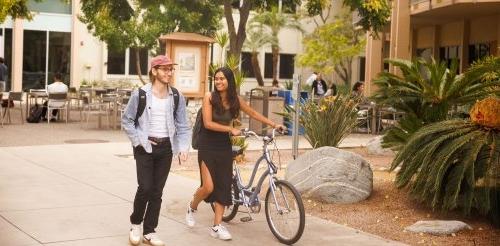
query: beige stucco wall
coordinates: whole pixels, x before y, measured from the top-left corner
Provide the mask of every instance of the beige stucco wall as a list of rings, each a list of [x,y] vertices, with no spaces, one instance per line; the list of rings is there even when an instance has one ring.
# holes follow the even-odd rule
[[[461,22],[451,22],[453,23],[448,23],[440,26],[440,33],[439,38],[440,42],[440,46],[456,46],[460,45],[461,36],[462,32],[462,27]]]
[[[416,29],[415,33],[416,37],[416,44],[413,44],[414,48],[426,48],[433,47],[434,43],[433,33],[434,31],[434,27],[423,27],[425,28]]]
[[[470,35],[469,40],[471,44],[478,43],[482,43],[494,41],[498,39],[497,31],[499,23],[498,22],[499,15],[495,15],[493,16],[489,16],[470,20]]]

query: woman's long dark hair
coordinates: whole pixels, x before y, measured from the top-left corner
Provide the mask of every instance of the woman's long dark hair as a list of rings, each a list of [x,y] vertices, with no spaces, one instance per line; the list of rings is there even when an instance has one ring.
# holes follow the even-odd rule
[[[234,74],[231,69],[226,67],[222,67],[217,69],[214,73],[213,77],[213,81],[215,81],[215,75],[219,72],[223,73],[228,83],[227,93],[226,93],[230,108],[229,109],[232,117],[235,118],[239,117],[240,105],[238,95],[236,89],[236,85],[235,81]],[[222,99],[219,92],[216,88],[212,93],[211,103],[215,110],[218,114],[222,114],[224,110]]]

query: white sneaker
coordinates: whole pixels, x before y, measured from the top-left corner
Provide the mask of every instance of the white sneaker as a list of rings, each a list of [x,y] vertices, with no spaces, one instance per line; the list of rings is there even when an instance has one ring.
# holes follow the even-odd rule
[[[223,226],[219,224],[220,225],[218,225],[211,227],[210,234],[212,237],[221,239],[222,240],[231,240],[232,238],[232,237],[228,230]]]
[[[190,204],[192,204],[189,201],[187,208],[186,217],[185,215],[186,222],[189,228],[190,227],[194,227],[195,223],[194,212],[195,214],[196,210],[192,209]]]
[[[157,237],[156,233],[150,233],[148,234],[143,236],[144,238],[144,243],[147,244],[155,246],[164,246],[164,244],[162,240]]]
[[[133,245],[139,245],[141,241],[141,225],[132,224],[131,227],[129,234],[129,242]]]

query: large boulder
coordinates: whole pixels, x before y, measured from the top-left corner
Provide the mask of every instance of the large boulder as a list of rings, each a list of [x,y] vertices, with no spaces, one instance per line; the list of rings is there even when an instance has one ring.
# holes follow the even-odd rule
[[[388,156],[393,156],[395,152],[390,149],[386,149],[381,146],[381,144],[383,136],[378,136],[373,138],[367,143],[366,147],[369,154],[373,155]]]
[[[332,147],[322,147],[305,153],[295,160],[288,164],[286,172],[285,179],[293,184],[298,190],[302,194],[330,203],[336,203],[345,204],[359,202],[369,197],[372,191],[373,185],[373,173],[368,162],[357,154]]]

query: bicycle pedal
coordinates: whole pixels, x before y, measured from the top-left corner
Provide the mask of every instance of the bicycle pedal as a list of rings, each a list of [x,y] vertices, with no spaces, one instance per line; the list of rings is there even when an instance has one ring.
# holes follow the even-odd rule
[[[253,220],[252,217],[248,216],[249,217],[244,217],[240,218],[240,221],[243,222],[248,222]]]

